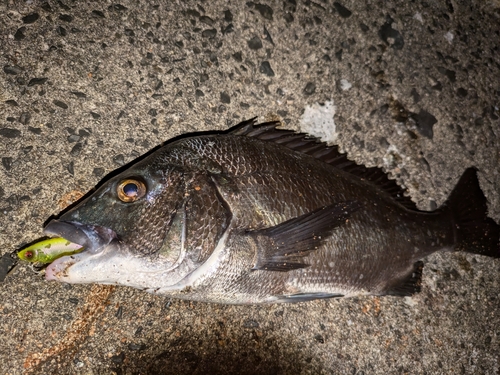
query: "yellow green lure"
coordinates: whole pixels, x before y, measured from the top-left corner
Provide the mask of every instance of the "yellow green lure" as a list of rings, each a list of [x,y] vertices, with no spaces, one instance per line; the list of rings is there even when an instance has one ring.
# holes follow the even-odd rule
[[[63,256],[75,254],[80,252],[84,249],[82,246],[59,237],[55,237],[40,241],[24,249],[17,254],[20,259],[28,262],[45,264],[50,263]]]

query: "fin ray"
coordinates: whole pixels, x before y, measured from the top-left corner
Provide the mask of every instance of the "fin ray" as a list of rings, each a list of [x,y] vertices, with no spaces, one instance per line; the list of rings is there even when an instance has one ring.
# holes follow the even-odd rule
[[[272,302],[280,302],[291,303],[306,302],[318,299],[339,298],[344,297],[344,295],[339,293],[300,293],[296,294],[279,296],[277,300]]]
[[[319,248],[323,242],[332,232],[337,227],[345,223],[352,213],[361,208],[360,204],[355,201],[347,201],[320,208],[311,212],[284,222],[276,226],[252,232],[248,232],[254,237],[258,247],[258,258],[253,270],[289,271],[295,269],[307,267],[308,265],[303,262],[303,258],[311,252]]]
[[[413,268],[410,273],[387,289],[383,295],[402,296],[410,296],[421,291],[421,287],[423,267],[424,263],[422,261],[418,261],[414,263]]]
[[[448,207],[452,211],[456,226],[457,242],[455,249],[461,251],[498,258],[500,258],[500,226],[492,219],[487,216],[487,201],[480,187],[476,168],[469,168],[463,174],[442,209]]]
[[[338,146],[329,146],[317,138],[303,133],[299,133],[289,130],[275,129],[282,123],[275,121],[257,124],[256,118],[244,121],[228,132],[230,134],[251,137],[266,141],[273,142],[284,146],[290,149],[310,156],[351,174],[366,180],[384,190],[398,202],[405,207],[411,210],[419,211],[410,197],[406,195],[406,190],[404,189],[393,180],[389,179],[386,174],[381,168],[375,167],[368,168],[348,159],[346,154],[339,151]]]

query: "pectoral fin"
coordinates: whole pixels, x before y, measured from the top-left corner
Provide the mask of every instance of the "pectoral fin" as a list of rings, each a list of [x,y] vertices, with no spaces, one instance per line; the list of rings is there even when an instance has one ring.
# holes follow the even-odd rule
[[[253,269],[260,270],[280,271],[284,272],[310,266],[304,262],[303,258],[311,252],[319,248],[332,232],[336,228],[345,223],[351,215],[361,207],[359,203],[354,201],[347,201],[324,207],[285,222],[273,227],[251,232],[257,245],[257,261]]]

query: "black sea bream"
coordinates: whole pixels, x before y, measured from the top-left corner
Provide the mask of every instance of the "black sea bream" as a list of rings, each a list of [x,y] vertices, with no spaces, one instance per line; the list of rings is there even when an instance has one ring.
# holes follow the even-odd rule
[[[162,146],[127,169],[105,181],[83,201],[46,226],[45,234],[58,236],[85,247],[82,252],[57,259],[46,269],[46,279],[71,283],[94,283],[123,285],[173,297],[201,301],[238,304],[305,301],[318,298],[366,295],[410,295],[419,290],[424,257],[439,250],[465,251],[500,258],[500,227],[487,214],[486,200],[479,186],[475,168],[466,170],[446,203],[434,212],[420,212],[399,187],[378,169],[356,165],[337,150],[303,134],[276,129],[277,123],[257,125],[251,120],[226,133],[185,137]]]

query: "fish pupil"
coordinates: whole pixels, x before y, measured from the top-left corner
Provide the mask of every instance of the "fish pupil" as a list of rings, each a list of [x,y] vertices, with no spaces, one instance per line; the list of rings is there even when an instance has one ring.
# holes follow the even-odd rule
[[[127,184],[123,186],[123,192],[126,196],[131,197],[136,197],[138,194],[138,187],[136,184],[132,183],[127,183]]]

